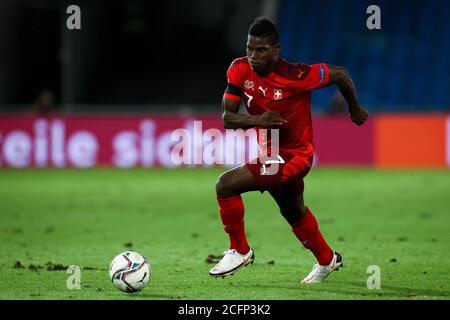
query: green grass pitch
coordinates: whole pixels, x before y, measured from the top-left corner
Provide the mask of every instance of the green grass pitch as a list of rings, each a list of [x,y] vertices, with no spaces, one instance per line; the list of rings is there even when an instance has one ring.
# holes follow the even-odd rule
[[[208,271],[214,265],[205,261],[209,254],[219,255],[227,248],[228,239],[222,228],[214,191],[215,180],[223,169],[134,170],[97,169],[81,170],[0,170],[0,299],[288,299],[450,299],[450,170],[382,170],[359,168],[314,168],[306,178],[305,201],[317,218],[322,232],[331,246],[343,254],[345,267],[331,275],[323,284],[301,286],[300,281],[308,273],[315,262],[311,253],[299,244],[269,195],[256,192],[244,195],[248,238],[256,254],[255,264],[225,279],[209,278]],[[140,252],[150,260],[153,271],[149,286],[135,294],[122,293],[112,286],[108,274],[109,263],[115,255],[129,249]],[[67,264],[81,267],[81,289],[67,290],[66,282],[69,275],[64,268]],[[367,289],[368,269],[373,264],[380,268],[381,289]],[[46,271],[47,262],[63,266],[62,270]]]

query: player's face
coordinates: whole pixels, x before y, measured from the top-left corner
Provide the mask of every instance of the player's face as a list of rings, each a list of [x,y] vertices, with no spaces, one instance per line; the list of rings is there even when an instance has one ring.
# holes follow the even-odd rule
[[[257,37],[249,35],[247,41],[246,49],[248,61],[253,70],[258,73],[263,74],[267,74],[273,71],[279,54],[280,44],[274,45],[270,43],[268,38],[261,37]]]

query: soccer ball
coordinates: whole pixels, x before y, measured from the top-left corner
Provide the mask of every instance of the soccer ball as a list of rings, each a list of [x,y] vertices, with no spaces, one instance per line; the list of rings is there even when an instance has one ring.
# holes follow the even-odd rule
[[[131,251],[125,251],[114,258],[111,263],[109,270],[110,278],[116,288],[124,292],[131,293],[142,290],[149,282],[151,275],[151,266],[147,259],[137,252]]]

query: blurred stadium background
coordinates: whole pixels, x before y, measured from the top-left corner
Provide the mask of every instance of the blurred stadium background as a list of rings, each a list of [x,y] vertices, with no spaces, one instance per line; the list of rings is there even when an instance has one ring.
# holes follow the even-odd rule
[[[39,152],[34,141],[52,137],[64,144],[71,134],[84,130],[92,133],[95,146],[86,141],[86,149],[97,150],[80,156],[96,158],[84,166],[114,164],[111,144],[121,129],[138,133],[142,121],[150,119],[146,132],[150,138],[153,130],[157,140],[168,130],[176,128],[185,119],[202,119],[212,127],[219,127],[220,103],[225,83],[225,70],[234,58],[245,54],[246,30],[256,15],[266,15],[278,23],[282,44],[282,56],[290,60],[310,63],[323,62],[347,67],[355,82],[361,103],[370,110],[370,122],[362,129],[355,128],[345,119],[346,105],[334,87],[313,92],[313,112],[316,128],[317,162],[324,164],[439,167],[447,167],[450,162],[448,113],[450,109],[450,27],[445,17],[450,5],[446,0],[420,1],[376,1],[381,9],[381,30],[368,30],[366,26],[368,1],[342,1],[324,0],[319,2],[290,0],[241,1],[235,0],[215,1],[213,6],[202,0],[152,2],[137,0],[110,3],[104,0],[75,2],[81,9],[81,30],[68,30],[66,8],[73,2],[40,0],[20,1],[5,0],[0,3],[0,156],[0,166],[64,166],[63,162],[35,153],[51,153],[50,143],[43,141]],[[111,116],[134,115],[134,120],[110,123]],[[156,161],[132,161],[127,166],[149,166],[162,163]],[[35,122],[43,117],[62,120],[55,122]],[[172,121],[161,122],[161,115],[170,115]],[[122,138],[122,145],[134,145],[133,141]],[[96,123],[108,123],[109,133]],[[80,115],[92,117],[87,123]],[[73,149],[84,149],[78,143]],[[82,135],[78,142],[89,139]],[[66,153],[63,144],[59,153]],[[22,160],[25,154],[30,160]]]
[[[361,100],[374,112],[436,112],[449,110],[449,48],[450,27],[445,20],[450,4],[446,0],[376,1],[382,10],[382,30],[369,30],[364,26],[367,18],[366,9],[373,2],[357,0],[340,1],[326,0],[318,2],[294,0],[266,0],[258,1],[216,0],[213,5],[201,0],[185,1],[170,0],[159,3],[137,0],[112,3],[104,0],[76,2],[82,10],[82,31],[69,31],[65,26],[67,17],[66,8],[73,2],[41,0],[6,0],[1,2],[1,58],[0,98],[2,111],[22,111],[35,100],[41,90],[47,89],[53,92],[58,110],[64,112],[95,111],[108,111],[173,112],[185,108],[197,111],[215,112],[224,84],[223,74],[231,59],[244,54],[247,27],[257,15],[267,15],[276,21],[280,31],[284,58],[311,63],[321,61],[347,66],[355,80]],[[327,112],[330,104],[330,92],[323,92],[314,99],[315,112]]]
[[[383,298],[380,293],[368,293],[366,267],[373,264],[382,267],[384,298],[449,298],[449,248],[448,201],[450,154],[450,28],[448,21],[450,0],[384,0],[260,0],[112,1],[102,0],[0,0],[0,269],[5,276],[0,283],[1,298],[124,298],[106,280],[105,266],[119,251],[132,248],[149,255],[156,270],[152,291],[136,298],[245,298],[249,299],[348,298]],[[221,100],[226,83],[225,71],[234,58],[245,55],[246,34],[251,21],[260,14],[274,19],[279,27],[283,58],[308,63],[323,62],[347,67],[354,80],[361,103],[369,109],[369,121],[361,128],[350,122],[345,104],[333,86],[312,93],[316,169],[307,176],[306,196],[331,244],[341,247],[351,267],[333,278],[327,287],[302,289],[291,279],[307,273],[313,261],[310,256],[292,254],[299,248],[282,219],[272,218],[277,209],[267,195],[245,195],[250,239],[258,252],[257,273],[246,272],[239,285],[225,287],[205,280],[209,267],[204,260],[209,253],[217,255],[227,240],[221,228],[213,184],[224,168],[165,170],[176,166],[170,159],[171,131],[182,127],[194,132],[223,127],[220,120]],[[46,273],[44,279],[31,272],[54,266],[46,261],[83,266],[84,290],[74,294],[65,287],[66,274]],[[74,3],[81,8],[81,30],[66,29],[66,8]],[[381,9],[381,30],[366,29],[367,8],[376,3]],[[195,128],[194,120],[202,120],[202,129]],[[94,168],[86,171],[71,168]],[[115,170],[119,167],[137,170]],[[265,241],[269,234],[273,241]]]

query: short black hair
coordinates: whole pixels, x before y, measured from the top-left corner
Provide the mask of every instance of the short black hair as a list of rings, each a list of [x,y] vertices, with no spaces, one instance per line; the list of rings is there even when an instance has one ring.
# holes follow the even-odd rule
[[[273,45],[279,43],[279,35],[275,25],[271,20],[265,17],[257,17],[250,26],[248,32],[249,35],[262,38],[268,38],[270,43]]]

